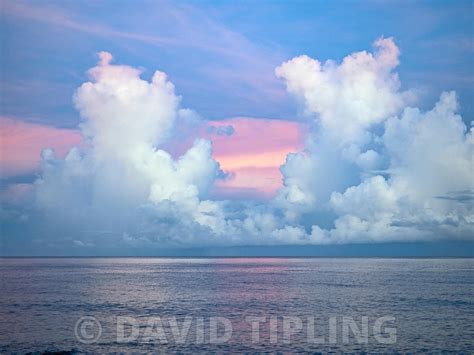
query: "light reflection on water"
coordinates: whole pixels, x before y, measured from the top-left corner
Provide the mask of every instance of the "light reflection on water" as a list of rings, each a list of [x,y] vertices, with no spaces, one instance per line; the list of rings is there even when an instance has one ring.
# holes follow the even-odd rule
[[[156,258],[90,258],[78,259],[66,258],[62,259],[0,259],[1,304],[0,342],[2,351],[90,351],[94,352],[123,351],[258,351],[267,349],[275,351],[422,351],[457,350],[468,352],[473,350],[474,328],[474,296],[473,280],[474,259],[329,259],[239,258],[192,259]],[[349,316],[359,320],[362,315],[372,319],[390,314],[397,318],[397,344],[388,346],[371,342],[367,345],[353,344],[308,344],[302,336],[289,344],[250,344],[244,319],[245,315],[272,316],[314,316],[324,326],[330,316]],[[179,319],[188,315],[195,317],[226,317],[232,320],[234,331],[233,337],[228,343],[220,345],[206,344],[175,344],[159,345],[141,342],[117,344],[114,336],[116,316],[128,316],[143,320],[151,316],[175,316]],[[73,329],[78,318],[86,315],[95,316],[103,325],[104,333],[98,344],[84,345],[75,340]]]

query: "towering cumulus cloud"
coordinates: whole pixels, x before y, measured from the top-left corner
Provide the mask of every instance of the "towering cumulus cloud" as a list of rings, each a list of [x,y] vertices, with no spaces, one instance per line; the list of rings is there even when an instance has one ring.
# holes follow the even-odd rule
[[[381,38],[374,43],[375,53],[359,52],[346,57],[340,65],[332,61],[320,62],[304,55],[293,59],[283,64],[276,69],[276,75],[286,81],[288,92],[294,95],[302,105],[306,116],[317,118],[326,133],[339,143],[358,142],[365,139],[365,130],[374,124],[381,122],[389,116],[398,112],[407,102],[411,95],[407,92],[399,92],[400,84],[397,74],[392,72],[399,63],[399,50],[392,40]]]
[[[473,133],[467,129],[457,111],[458,105],[455,92],[442,93],[439,101],[431,111],[423,113],[418,109],[406,106],[416,98],[411,91],[401,92],[398,77],[393,71],[399,63],[399,51],[393,40],[381,38],[374,43],[375,53],[359,52],[346,57],[339,65],[331,61],[321,63],[306,56],[296,57],[276,69],[276,74],[285,80],[289,91],[302,106],[304,116],[314,124],[314,133],[308,142],[305,154],[291,154],[282,168],[285,184],[279,197],[293,218],[306,225],[312,224],[311,240],[324,243],[341,242],[447,238],[468,238],[473,232]],[[324,229],[317,223],[318,215],[328,211],[336,214],[333,227]]]
[[[61,221],[70,226],[75,226],[78,236],[87,236],[87,230],[99,230],[114,234],[127,232],[141,221],[137,220],[143,213],[142,208],[156,208],[163,203],[167,204],[166,208],[161,207],[160,219],[169,219],[177,216],[188,223],[205,224],[209,217],[205,213],[211,202],[201,201],[206,195],[207,190],[219,173],[218,163],[211,158],[211,142],[197,139],[191,148],[177,160],[159,147],[171,137],[175,125],[186,125],[191,111],[178,108],[181,100],[175,93],[173,84],[168,81],[164,73],[156,71],[150,82],[140,79],[140,70],[127,66],[111,64],[112,55],[101,51],[99,64],[88,72],[92,81],[83,84],[74,95],[74,102],[82,117],[81,129],[87,145],[86,150],[72,149],[64,160],[57,159],[52,150],[45,150],[42,155],[42,176],[36,183],[36,195],[38,207],[56,221]]]

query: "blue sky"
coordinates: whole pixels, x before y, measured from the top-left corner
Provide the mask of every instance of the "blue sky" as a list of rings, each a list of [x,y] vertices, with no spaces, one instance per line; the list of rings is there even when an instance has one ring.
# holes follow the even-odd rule
[[[331,255],[389,255],[393,245],[393,255],[438,255],[444,246],[448,255],[472,254],[474,184],[472,170],[474,97],[473,36],[473,1],[135,1],[2,1],[1,6],[0,103],[1,155],[0,217],[2,237],[0,255],[149,255],[229,253],[244,254],[245,246],[279,255],[288,244],[292,255],[320,255],[320,247]]]
[[[281,62],[300,54],[306,54],[314,58],[340,60],[348,53],[364,49],[379,36],[394,37],[402,52],[399,72],[403,86],[421,90],[421,107],[430,107],[442,90],[454,90],[460,95],[461,111],[466,122],[471,121],[473,113],[473,84],[472,1],[270,1],[212,2],[100,1],[22,2],[3,2],[1,33],[2,53],[2,115],[73,128],[80,119],[71,104],[71,97],[76,87],[86,79],[85,72],[90,66],[96,52],[107,49],[119,62],[146,68],[145,77],[156,68],[166,72],[184,99],[184,106],[191,107],[208,119],[220,119],[237,116],[295,119],[295,108],[285,93],[284,84],[275,78],[273,71]]]

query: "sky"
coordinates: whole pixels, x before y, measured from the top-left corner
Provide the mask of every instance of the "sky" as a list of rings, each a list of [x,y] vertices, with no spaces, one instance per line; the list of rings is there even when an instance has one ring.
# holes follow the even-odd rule
[[[473,1],[189,1],[0,1],[1,6],[0,101],[0,255],[168,255],[207,254],[282,254],[282,249],[293,255],[355,255],[398,255],[429,255],[445,248],[447,254],[474,254],[473,118],[474,114]]]

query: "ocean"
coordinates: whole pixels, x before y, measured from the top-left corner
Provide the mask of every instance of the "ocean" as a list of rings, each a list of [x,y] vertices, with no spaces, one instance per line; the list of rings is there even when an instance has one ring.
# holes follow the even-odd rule
[[[435,352],[452,351],[468,353],[474,352],[474,259],[304,258],[215,258],[209,259],[147,258],[0,258],[1,294],[0,349],[1,353],[52,352],[78,353],[85,352],[175,352],[185,353],[208,352],[341,352]]]

